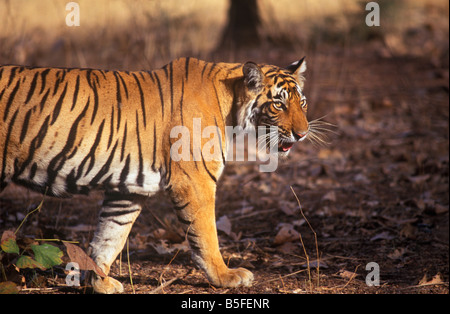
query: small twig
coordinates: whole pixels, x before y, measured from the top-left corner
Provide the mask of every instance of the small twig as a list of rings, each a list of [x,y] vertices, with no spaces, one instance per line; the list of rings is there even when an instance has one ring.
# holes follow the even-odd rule
[[[127,255],[128,265],[128,269],[130,278],[130,282],[132,289],[134,295],[135,293],[135,291],[132,278],[131,265],[130,265],[129,248],[129,238],[127,238]]]
[[[357,273],[356,272],[358,268],[361,265],[357,265],[354,271],[352,276],[349,279],[345,285],[341,288],[339,289],[343,289],[347,287],[345,286],[348,286],[353,279],[357,276]]]
[[[319,288],[320,284],[320,259],[318,245],[317,235],[308,220],[304,214],[300,201],[292,187],[293,186],[290,186],[291,190],[293,193],[297,201],[302,217],[304,218],[308,225],[311,231],[313,232],[315,241],[317,260],[317,264],[316,268],[317,272],[317,285]],[[309,267],[309,258],[307,255],[308,269]],[[301,242],[303,247],[303,242],[300,235]],[[306,256],[306,250],[304,247],[305,254]]]
[[[28,213],[27,214],[21,222],[20,224],[14,233],[15,234],[17,234],[20,229],[29,216],[35,212],[40,210],[41,209],[47,192],[47,187],[46,190],[42,199],[39,205],[33,210]]]
[[[275,281],[281,279],[279,278],[281,277],[276,277],[278,278],[271,279],[266,281],[260,282],[255,281],[254,284],[254,285],[263,284],[267,284],[267,283]],[[295,275],[302,272],[306,271],[305,269],[301,269],[303,270],[296,271],[292,273],[282,276],[281,278],[285,278]]]
[[[184,277],[185,276],[180,276],[178,277],[173,278],[170,280],[165,282],[153,290],[148,293],[150,294],[155,294],[162,290],[171,284],[175,281]]]
[[[54,242],[61,242],[65,243],[63,242],[74,244],[78,244],[81,242],[77,241],[71,241],[58,239],[54,238],[56,239],[33,239],[36,241]]]

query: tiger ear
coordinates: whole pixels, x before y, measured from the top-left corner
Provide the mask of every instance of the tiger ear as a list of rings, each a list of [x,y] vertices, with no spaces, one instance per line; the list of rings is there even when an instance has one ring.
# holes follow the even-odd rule
[[[295,76],[299,81],[303,81],[304,79],[303,75],[306,70],[306,64],[305,57],[304,57],[298,61],[295,62],[286,67],[286,71],[287,70]]]
[[[244,83],[248,89],[254,92],[258,92],[262,89],[263,85],[264,75],[261,70],[259,66],[256,63],[252,62],[246,62],[243,67]]]

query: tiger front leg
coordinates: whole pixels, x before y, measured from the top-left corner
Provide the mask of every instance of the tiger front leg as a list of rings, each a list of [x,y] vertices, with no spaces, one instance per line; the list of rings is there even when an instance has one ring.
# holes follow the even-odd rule
[[[130,231],[134,222],[141,212],[143,200],[132,196],[111,194],[106,194],[100,214],[98,226],[93,239],[89,247],[89,253],[91,257],[107,276],[108,275],[112,264],[122,250],[125,244]],[[91,283],[95,292],[105,294],[122,293],[124,290],[122,284],[117,280],[109,276],[102,278],[96,274],[92,274]]]
[[[211,284],[217,287],[227,287],[250,286],[254,278],[252,273],[246,269],[242,268],[232,269],[227,267],[220,252],[215,219],[215,186],[209,185],[196,186],[201,190],[199,191],[191,185],[189,189],[187,188],[181,193],[171,198],[176,205],[175,207],[179,219],[185,226],[186,233],[192,252],[192,258],[196,265],[205,272],[207,277]],[[171,195],[177,194],[176,192]]]

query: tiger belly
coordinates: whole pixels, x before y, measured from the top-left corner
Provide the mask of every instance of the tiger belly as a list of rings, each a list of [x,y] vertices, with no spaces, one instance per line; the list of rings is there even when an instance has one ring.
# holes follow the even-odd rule
[[[91,189],[99,189],[122,194],[134,194],[146,196],[151,196],[160,190],[161,174],[152,170],[150,166],[142,172],[136,166],[138,163],[132,161],[106,167],[107,163],[103,163],[99,160],[91,169],[84,167],[83,163],[66,161],[61,169],[53,169],[51,163],[43,163],[39,166],[35,162],[19,174],[15,173],[12,179],[13,182],[23,185],[48,195],[63,197],[73,194],[88,194]]]

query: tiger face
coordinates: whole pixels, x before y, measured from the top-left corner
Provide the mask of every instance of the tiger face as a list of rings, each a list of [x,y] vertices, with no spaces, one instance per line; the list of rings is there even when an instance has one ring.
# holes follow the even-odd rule
[[[265,136],[264,140],[259,137],[259,141],[265,141],[267,146],[277,144],[277,151],[279,156],[287,156],[295,143],[304,140],[308,136],[309,126],[306,116],[307,110],[307,103],[306,98],[302,91],[304,83],[304,79],[303,74],[306,69],[306,63],[303,58],[284,69],[273,66],[265,65],[261,67],[252,62],[248,62],[243,66],[244,82],[250,96],[243,118],[244,128],[249,127],[259,128],[266,127],[268,131],[271,126],[276,126],[277,133],[267,132],[260,136]]]

